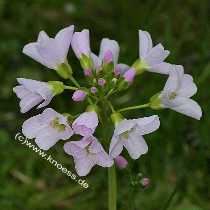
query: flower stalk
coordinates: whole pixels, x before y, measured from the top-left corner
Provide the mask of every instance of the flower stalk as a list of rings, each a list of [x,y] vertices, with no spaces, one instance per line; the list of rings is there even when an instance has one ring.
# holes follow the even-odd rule
[[[140,105],[127,107],[117,110],[117,112],[123,112],[131,110],[140,109],[144,108],[149,107],[150,104],[148,103],[146,104]]]
[[[108,168],[108,185],[109,189],[108,200],[109,208],[107,209],[112,210],[117,210],[117,182],[115,166],[111,166],[113,167]]]

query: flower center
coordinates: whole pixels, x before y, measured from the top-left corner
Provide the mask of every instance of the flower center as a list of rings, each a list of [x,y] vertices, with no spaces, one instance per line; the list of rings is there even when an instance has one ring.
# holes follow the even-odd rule
[[[169,94],[169,99],[172,100],[176,98],[177,94],[176,92],[171,92],[170,96]]]
[[[55,129],[59,132],[61,132],[65,131],[66,127],[66,125],[65,124],[61,124],[59,121],[59,118],[57,117],[55,118],[50,122],[50,126]]]

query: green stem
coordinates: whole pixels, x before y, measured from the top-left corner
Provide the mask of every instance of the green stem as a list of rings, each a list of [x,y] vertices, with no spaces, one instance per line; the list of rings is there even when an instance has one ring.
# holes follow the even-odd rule
[[[117,186],[116,175],[115,166],[111,166],[113,167],[108,168],[108,178],[109,192],[108,196],[109,202],[108,200],[109,206],[108,210],[117,210]]]
[[[78,88],[76,87],[69,86],[65,86],[65,89],[72,90],[78,90]]]
[[[69,77],[69,78],[76,87],[80,88],[80,86],[76,79],[72,76]]]
[[[149,107],[150,104],[148,103],[146,104],[140,105],[127,107],[117,110],[117,112],[122,112],[130,110],[140,109],[144,108]]]

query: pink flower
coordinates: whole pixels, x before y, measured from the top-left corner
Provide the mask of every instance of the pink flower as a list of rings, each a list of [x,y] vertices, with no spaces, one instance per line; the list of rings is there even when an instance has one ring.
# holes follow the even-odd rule
[[[132,83],[135,77],[136,73],[135,69],[133,68],[131,68],[125,72],[123,76],[125,81],[127,81],[130,85]]]
[[[75,102],[79,102],[85,100],[87,94],[83,91],[81,90],[76,90],[73,94],[72,98]]]
[[[106,80],[102,78],[99,78],[98,81],[98,85],[102,87],[106,84]]]
[[[78,141],[73,141],[65,143],[64,147],[64,151],[68,154],[74,157],[75,168],[79,176],[86,176],[91,170],[93,166],[98,165],[102,167],[110,167],[113,165],[113,161],[105,151],[102,146],[95,137],[91,136],[87,137],[83,137],[82,140]]]

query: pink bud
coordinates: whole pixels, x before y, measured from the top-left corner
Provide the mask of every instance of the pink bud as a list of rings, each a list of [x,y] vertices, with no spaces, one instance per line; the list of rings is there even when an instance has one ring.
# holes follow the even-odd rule
[[[140,182],[142,186],[146,188],[147,187],[150,185],[150,179],[145,177],[146,178],[142,178]]]
[[[119,169],[123,169],[127,167],[128,163],[128,161],[122,156],[120,155],[118,156],[114,159],[116,164]]]
[[[83,101],[85,98],[87,94],[83,91],[81,90],[76,90],[73,94],[72,99],[76,102]]]
[[[109,50],[107,50],[104,55],[103,61],[105,62],[103,63],[108,63],[112,62],[113,58],[113,55],[111,51]]]
[[[93,88],[92,86],[90,90],[91,92],[91,93],[95,94],[97,92],[97,88],[93,86]]]
[[[132,83],[135,77],[136,72],[134,68],[131,68],[125,72],[123,76],[126,82],[127,81],[130,85]]]
[[[102,78],[99,78],[98,81],[98,85],[102,87],[106,84],[106,80]]]
[[[84,71],[84,75],[88,77],[89,77],[93,74],[92,73],[91,69],[85,69]]]

